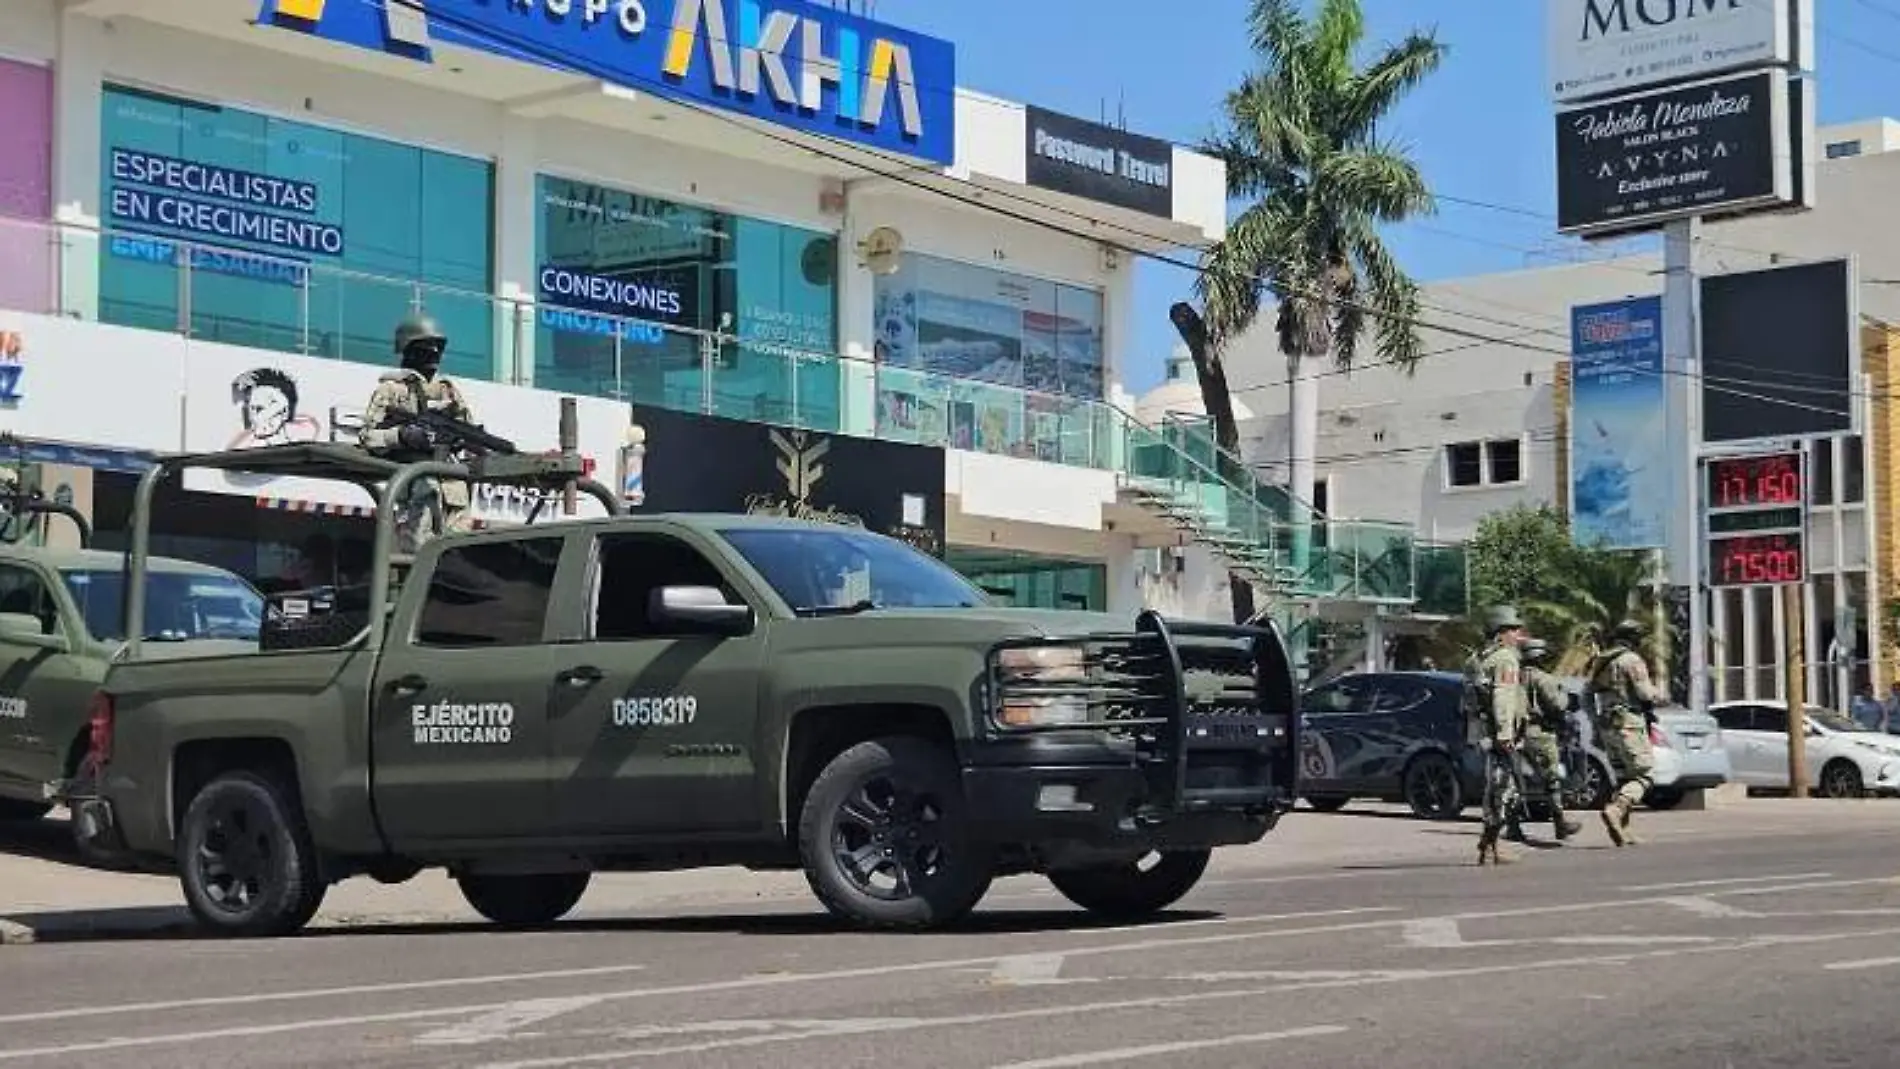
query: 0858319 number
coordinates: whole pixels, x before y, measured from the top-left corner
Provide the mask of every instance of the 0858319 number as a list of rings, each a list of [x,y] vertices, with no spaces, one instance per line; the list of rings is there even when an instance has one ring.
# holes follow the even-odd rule
[[[673,726],[692,723],[696,719],[697,701],[693,695],[615,699],[612,706],[613,726]]]

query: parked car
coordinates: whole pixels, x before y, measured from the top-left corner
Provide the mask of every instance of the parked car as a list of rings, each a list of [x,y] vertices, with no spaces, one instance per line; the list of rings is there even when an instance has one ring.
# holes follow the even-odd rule
[[[1732,777],[1731,763],[1718,718],[1706,713],[1699,714],[1681,706],[1656,709],[1656,722],[1650,729],[1653,757],[1652,785],[1644,800],[1645,804],[1655,809],[1667,809],[1678,805],[1689,790],[1720,786]]]
[[[1868,793],[1900,795],[1900,739],[1865,726],[1837,711],[1810,705],[1805,707],[1807,777],[1809,790],[1829,798],[1861,797]],[[1786,702],[1770,700],[1743,700],[1712,704],[1709,710],[1719,724],[1734,780],[1754,788],[1787,789],[1789,785],[1787,735],[1788,715]]]
[[[1449,820],[1483,798],[1482,754],[1467,737],[1466,721],[1460,707],[1462,676],[1451,672],[1387,672],[1346,675],[1309,689],[1302,698],[1302,798],[1315,809],[1333,812],[1358,796],[1406,804],[1422,819]],[[1587,727],[1578,716],[1584,760],[1568,770],[1564,807],[1577,810],[1601,808],[1613,787],[1608,756],[1590,741]],[[1534,816],[1543,806],[1544,790],[1525,758],[1519,757],[1519,767]]]

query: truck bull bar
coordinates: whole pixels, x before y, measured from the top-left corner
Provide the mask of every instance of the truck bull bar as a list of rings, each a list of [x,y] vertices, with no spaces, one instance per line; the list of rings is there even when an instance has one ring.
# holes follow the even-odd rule
[[[1288,812],[1297,798],[1300,769],[1300,722],[1297,687],[1283,634],[1271,619],[1249,626],[1168,620],[1152,609],[1138,613],[1133,632],[1008,639],[990,648],[984,687],[990,737],[1087,732],[1130,743],[1150,788],[1144,813],[1153,820],[1205,811]],[[1075,657],[1044,654],[1012,658],[1011,651],[1080,651]],[[1062,709],[1061,717],[1035,721],[1036,709]]]

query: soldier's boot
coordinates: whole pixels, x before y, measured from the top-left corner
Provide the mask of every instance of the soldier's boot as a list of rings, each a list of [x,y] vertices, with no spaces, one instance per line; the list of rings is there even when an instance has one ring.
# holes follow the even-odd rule
[[[1635,846],[1642,842],[1631,827],[1631,817],[1636,803],[1625,801],[1622,810],[1620,822],[1620,830],[1624,845]]]
[[[1506,827],[1503,838],[1509,841],[1519,843],[1526,843],[1527,839],[1518,818],[1513,817]]]
[[[1620,848],[1626,844],[1627,801],[1619,796],[1612,799],[1600,813],[1600,817],[1613,843]]]
[[[1554,808],[1553,813],[1553,830],[1557,839],[1561,841],[1577,835],[1581,830],[1581,826],[1578,822],[1567,819],[1561,808]]]

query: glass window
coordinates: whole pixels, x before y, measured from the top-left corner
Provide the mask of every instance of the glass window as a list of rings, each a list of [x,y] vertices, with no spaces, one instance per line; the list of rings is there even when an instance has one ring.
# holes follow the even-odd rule
[[[233,575],[150,572],[147,577],[144,629],[146,641],[183,641],[203,639],[257,640],[264,613],[264,599],[257,590]],[[68,569],[61,569],[60,578],[79,608],[90,636],[103,642],[124,640],[124,573],[117,569]]]
[[[1487,443],[1491,484],[1510,484],[1522,481],[1521,453],[1521,442],[1514,439],[1499,439]]]
[[[100,316],[108,322],[167,330],[180,329],[180,265],[189,271],[189,330],[193,336],[221,342],[386,365],[394,326],[419,302],[451,339],[444,370],[453,376],[495,378],[492,290],[493,166],[488,162],[240,110],[110,85],[103,94],[102,215],[112,231],[100,267]]]
[[[678,634],[677,625],[656,626],[649,616],[652,594],[669,585],[719,588],[731,603],[744,600],[717,568],[698,551],[675,538],[655,535],[608,536],[599,540],[599,578],[595,595],[593,638],[604,642]]]
[[[1843,458],[1841,467],[1844,473],[1842,495],[1842,504],[1855,504],[1865,500],[1865,449],[1863,437],[1855,435],[1845,437],[1842,441]]]
[[[418,644],[451,647],[516,646],[540,644],[563,541],[560,537],[535,537],[483,543],[449,549],[442,554],[431,577],[426,599],[416,631]]]
[[[1480,443],[1460,443],[1446,446],[1446,459],[1449,485],[1453,487],[1471,487],[1483,485],[1483,457]]]
[[[830,430],[840,429],[841,370],[836,359],[836,239],[830,234],[747,218],[545,174],[538,179],[536,386],[613,397],[695,412],[705,410],[706,374],[710,363],[714,415]],[[709,360],[697,331],[734,336]]]
[[[929,256],[908,254],[896,273],[874,280],[875,353],[879,374],[877,419],[880,435],[922,443],[1063,462],[1088,462],[1093,408],[1083,403],[1105,396],[1104,299],[1101,292]]]
[[[0,613],[36,617],[41,621],[41,634],[53,634],[57,624],[56,610],[43,581],[38,574],[27,568],[10,565],[0,565]]]
[[[862,531],[758,527],[724,529],[719,532],[798,614],[809,615],[837,609],[904,608],[968,608],[987,604],[982,592],[941,561],[896,540]]]
[[[1755,706],[1750,723],[1750,729],[1759,732],[1768,732],[1785,734],[1787,730],[1788,717],[1785,709],[1768,706]]]
[[[1334,714],[1370,711],[1373,690],[1371,682],[1364,677],[1355,676],[1345,678],[1309,691],[1302,701],[1302,712],[1317,714]]]
[[[1834,505],[1834,438],[1815,439],[1810,454],[1813,470],[1811,474],[1812,487],[1810,505],[1814,507],[1826,507]]]

